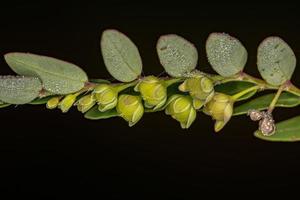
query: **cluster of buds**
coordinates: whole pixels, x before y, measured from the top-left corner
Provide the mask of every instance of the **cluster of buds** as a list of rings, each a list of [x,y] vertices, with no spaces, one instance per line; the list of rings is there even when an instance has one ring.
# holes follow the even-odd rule
[[[212,80],[201,74],[197,74],[187,78],[178,86],[178,90],[189,94],[174,94],[168,97],[167,90],[168,85],[165,80],[152,76],[143,77],[136,82],[128,86],[128,84],[112,84],[102,83],[89,90],[84,94],[81,92],[67,95],[64,97],[60,96],[52,97],[47,103],[47,108],[52,109],[57,107],[66,113],[73,105],[77,106],[78,110],[84,113],[96,105],[99,111],[103,112],[116,109],[118,115],[128,122],[129,126],[132,126],[140,120],[144,113],[144,107],[153,111],[165,109],[165,113],[179,122],[182,128],[189,128],[196,118],[197,110],[203,107],[203,112],[211,116],[215,122],[214,128],[217,133],[226,125],[231,118],[233,111],[234,98],[228,95],[214,91],[214,85]],[[270,135],[274,133],[275,129],[274,121],[271,114],[267,112],[260,112],[252,109],[248,114],[253,121],[259,121],[259,130],[265,135]],[[128,94],[120,91],[135,85],[134,91],[140,93],[133,95],[132,93]]]
[[[77,100],[77,99],[80,94],[81,93],[74,93],[76,94],[72,94],[66,95],[63,99],[62,96],[56,96],[51,98],[47,101],[46,106],[49,109],[54,109],[57,107],[64,113],[68,112],[70,108],[74,105],[76,105],[79,111],[83,113],[87,112],[90,109],[94,106],[96,102],[93,94],[90,94],[83,96]]]
[[[265,136],[270,136],[274,134],[276,129],[275,122],[273,119],[271,112],[266,111],[249,110],[248,113],[252,121],[259,121],[259,131]]]
[[[87,91],[85,95],[80,92],[64,96],[66,97],[56,96],[47,101],[47,108],[52,109],[57,107],[65,113],[75,104],[80,112],[85,113],[94,106],[97,105],[100,112],[104,112],[112,109],[116,109],[118,115],[124,119],[132,126],[140,120],[144,113],[144,107],[155,111],[159,109],[165,109],[165,113],[178,121],[182,128],[189,128],[196,118],[196,110],[199,110],[204,104],[205,106],[204,111],[213,117],[216,121],[215,130],[218,131],[228,122],[231,116],[233,103],[227,95],[214,92],[214,86],[212,81],[208,78],[198,73],[197,76],[187,78],[184,82],[179,85],[178,89],[183,92],[188,92],[190,95],[180,94],[171,95],[168,99],[167,90],[168,85],[164,79],[161,79],[154,76],[149,76],[139,79],[134,88],[134,91],[139,92],[140,95],[122,94],[118,93],[128,87],[124,84],[109,84],[103,83],[99,84],[91,90]]]

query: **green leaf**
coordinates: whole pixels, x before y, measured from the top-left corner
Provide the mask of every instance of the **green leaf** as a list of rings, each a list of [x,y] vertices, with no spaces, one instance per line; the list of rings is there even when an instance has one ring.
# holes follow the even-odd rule
[[[54,96],[46,96],[48,97],[38,98],[30,102],[29,104],[34,105],[38,105],[45,104],[49,101],[48,100],[52,98]]]
[[[196,67],[198,59],[198,54],[197,50],[194,45],[180,36],[173,34],[167,34],[169,35],[164,35],[160,37],[157,43],[156,47],[160,62],[166,71],[170,76],[177,77],[181,77],[190,72]]]
[[[39,79],[35,77],[11,76],[0,76],[0,100],[6,103],[13,104],[25,104],[30,102],[33,100],[37,97],[38,97],[40,91],[41,91],[42,87],[41,83]]]
[[[277,123],[276,126],[276,130],[274,134],[270,136],[264,136],[260,131],[256,131],[254,134],[256,138],[257,137],[264,140],[276,142],[293,142],[300,141],[300,116],[298,116],[293,118]]]
[[[227,34],[223,33],[211,33],[208,38],[206,42],[206,51],[208,60],[212,67],[216,72],[222,76],[227,77],[231,76],[238,73],[238,72],[242,71],[247,61],[248,54],[245,48],[240,41],[233,37]]]
[[[101,49],[103,58],[107,69],[112,76],[116,79],[123,82],[129,82],[134,80],[138,78],[142,71],[142,61],[138,49],[135,45],[127,36],[120,32],[116,30],[109,29],[104,31],[102,35],[101,42]]]
[[[260,44],[258,48],[257,59],[257,63],[258,69],[262,77],[270,84],[278,86],[291,79],[291,77],[295,69],[296,63],[296,58],[294,53],[287,43],[284,42],[281,38],[277,37],[268,37]]]
[[[89,79],[89,82],[94,83],[110,83],[110,81],[103,79]]]
[[[43,84],[43,87],[48,91],[55,94],[66,94],[76,92],[83,88],[85,83],[88,79],[87,76],[83,70],[77,66],[73,64],[60,60],[54,58],[27,53],[19,53],[9,53],[5,55],[5,59],[8,64],[17,74],[27,76],[35,76],[40,78]]]
[[[119,116],[119,115],[116,110],[117,109],[112,109],[104,112],[100,112],[98,109],[98,106],[95,106],[89,110],[84,116],[85,118],[93,120],[103,119],[112,118],[110,117],[115,117]]]
[[[231,81],[233,82],[228,82],[223,84],[217,85],[215,87],[215,91],[217,92],[224,93],[228,95],[233,95],[240,92],[245,90],[255,85],[255,84],[247,82],[241,81]],[[238,101],[240,101],[248,99],[254,95],[257,91],[258,90],[254,90],[244,95],[237,100]]]
[[[5,102],[0,102],[0,108],[4,108],[10,106],[12,104],[3,103]]]
[[[275,95],[276,94],[269,94],[257,98],[250,101],[234,108],[234,114],[232,115],[239,115],[246,114],[250,109],[263,110],[267,109],[269,105],[273,99]],[[280,95],[280,96],[276,104],[276,107],[294,107],[299,105],[300,103],[300,97],[290,93],[284,92]]]

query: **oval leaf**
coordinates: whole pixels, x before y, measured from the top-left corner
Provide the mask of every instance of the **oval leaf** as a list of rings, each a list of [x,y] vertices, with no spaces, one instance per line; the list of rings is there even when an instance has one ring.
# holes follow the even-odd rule
[[[255,85],[255,84],[249,82],[239,81],[231,81],[233,82],[228,82],[223,84],[217,85],[215,87],[215,91],[227,94],[228,95],[233,95],[238,93],[251,87]],[[254,95],[257,91],[255,90],[252,91],[244,95],[237,100],[238,101],[240,101],[248,99]]]
[[[116,110],[117,109],[112,109],[104,112],[100,112],[98,109],[98,106],[95,106],[89,110],[84,116],[85,118],[93,120],[105,119],[113,117],[115,117],[119,116],[119,115]]]
[[[0,100],[6,103],[13,104],[25,104],[30,102],[33,100],[37,97],[38,97],[40,91],[41,91],[42,87],[41,83],[39,79],[35,77],[11,76],[0,76]]]
[[[103,58],[107,69],[112,76],[116,79],[123,82],[129,82],[135,80],[141,74],[142,70],[142,61],[138,49],[132,41],[126,36],[122,33],[116,30],[105,30],[102,35],[101,42],[101,49]]]
[[[264,140],[278,142],[293,142],[300,141],[300,116],[298,116],[293,118],[277,123],[276,126],[276,130],[274,134],[270,136],[264,136],[260,131],[256,131],[254,135],[259,138]]]
[[[76,92],[83,88],[85,83],[88,79],[86,74],[82,69],[75,65],[64,61],[49,57],[27,53],[9,53],[5,55],[5,59],[8,64],[17,74],[27,76],[36,76],[40,78],[43,84],[43,87],[48,91],[55,94],[66,94]]]
[[[226,77],[231,76],[238,73],[238,72],[242,71],[247,61],[248,54],[245,48],[240,41],[233,37],[227,34],[223,33],[213,33],[209,35],[209,36],[206,42],[206,51],[208,60],[212,67],[216,72],[222,76]]]
[[[160,62],[166,71],[170,76],[177,77],[181,77],[190,72],[196,67],[198,59],[198,54],[197,50],[193,44],[181,37],[177,35],[173,34],[168,34],[170,35],[165,35],[160,37],[157,43],[156,47]]]
[[[269,37],[260,44],[258,48],[257,59],[257,63],[258,69],[262,77],[270,84],[278,86],[291,79],[291,77],[295,69],[296,63],[296,58],[292,50],[287,43],[284,42],[281,38],[277,37]]]
[[[247,114],[250,109],[263,110],[267,109],[273,99],[275,95],[276,94],[267,94],[269,95],[265,95],[252,100],[235,108],[234,109],[234,114],[232,115],[238,115]],[[281,94],[276,104],[276,107],[294,107],[299,105],[300,103],[300,97],[290,93],[285,92]]]

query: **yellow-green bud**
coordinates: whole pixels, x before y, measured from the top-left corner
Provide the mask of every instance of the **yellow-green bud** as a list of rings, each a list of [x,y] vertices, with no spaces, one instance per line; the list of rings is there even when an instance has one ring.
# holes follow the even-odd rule
[[[109,110],[113,108],[117,105],[118,97],[118,93],[116,89],[112,86],[108,84],[101,84],[97,86],[96,86],[93,92],[94,93],[94,97],[99,106],[98,109],[102,112]]]
[[[77,104],[77,108],[80,112],[84,113],[94,106],[96,102],[95,97],[94,99],[94,94],[89,94],[85,96],[84,96],[78,100]]]
[[[69,112],[68,111],[72,106],[75,102],[78,95],[77,93],[75,94],[70,94],[64,97],[58,105],[58,108],[62,110],[63,113]]]
[[[145,103],[145,107],[149,108],[153,108],[154,106],[154,110],[155,110],[161,107],[166,103],[167,97],[167,89],[163,82],[158,78],[154,76],[149,76],[145,77],[136,85],[135,90],[140,92],[143,99]]]
[[[204,76],[200,76],[199,74],[199,76],[186,79],[179,87],[179,90],[183,92],[189,92],[190,95],[194,100],[193,104],[196,109],[200,109],[204,104],[211,100],[214,94],[214,86],[212,81],[208,78]]]
[[[119,96],[117,105],[116,107],[117,111],[121,117],[127,121],[128,121],[129,125],[129,126],[133,126],[135,124],[140,120],[143,115],[144,111],[144,107],[143,106],[141,97],[132,95],[124,94]]]
[[[233,111],[233,105],[234,101],[232,100],[231,96],[221,93],[215,93],[211,101],[208,102],[205,106],[203,111],[207,114],[211,116],[212,116],[213,119],[216,120],[215,127],[215,131],[217,132],[221,130],[226,124],[230,119],[232,115]]]
[[[196,118],[196,111],[194,107],[193,106],[192,98],[189,96],[180,95],[176,94],[176,95],[171,96],[169,100],[168,105],[166,108],[165,113],[168,115],[170,115],[179,122],[180,122],[182,128],[189,128]]]
[[[58,105],[61,98],[60,96],[56,96],[58,97],[53,97],[48,100],[46,106],[48,109],[55,109]]]

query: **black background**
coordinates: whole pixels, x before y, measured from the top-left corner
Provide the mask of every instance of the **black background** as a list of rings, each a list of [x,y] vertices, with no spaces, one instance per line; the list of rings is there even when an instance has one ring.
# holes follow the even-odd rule
[[[213,121],[207,116],[200,114],[189,130],[182,130],[177,122],[162,113],[146,114],[138,124],[131,128],[120,117],[101,121],[88,121],[75,109],[64,115],[58,110],[50,111],[41,106],[25,105],[0,109],[0,169],[1,194],[8,194],[12,197],[17,194],[34,196],[46,198],[80,196],[86,198],[95,194],[104,199],[122,199],[128,194],[132,197],[138,195],[143,199],[152,195],[180,198],[197,195],[201,196],[203,190],[219,193],[224,192],[285,192],[296,188],[300,170],[300,143],[271,143],[255,139],[252,134],[257,125],[249,120],[246,116],[234,117],[226,127],[218,134],[213,133]],[[31,52],[55,57],[72,62],[82,67],[90,77],[111,79],[101,59],[99,41],[101,32],[107,28],[116,28],[128,35],[137,45],[143,58],[144,74],[160,74],[163,70],[159,63],[155,49],[156,41],[160,35],[170,33],[179,34],[195,44],[199,52],[199,69],[208,72],[212,72],[205,57],[205,41],[209,33],[216,31],[228,33],[240,39],[248,50],[249,58],[245,71],[253,75],[259,76],[256,67],[256,47],[266,36],[275,35],[282,37],[292,48],[300,59],[300,14],[296,5],[290,4],[257,4],[243,3],[237,4],[199,3],[198,5],[187,2],[134,3],[118,1],[111,1],[104,3],[57,3],[52,1],[47,3],[12,2],[0,6],[0,55],[13,51]],[[282,120],[299,114],[299,108],[293,109],[275,109],[275,120]],[[13,74],[2,58],[0,60],[0,74]],[[295,85],[300,85],[299,67],[292,78]]]

